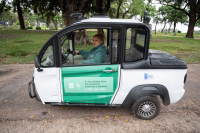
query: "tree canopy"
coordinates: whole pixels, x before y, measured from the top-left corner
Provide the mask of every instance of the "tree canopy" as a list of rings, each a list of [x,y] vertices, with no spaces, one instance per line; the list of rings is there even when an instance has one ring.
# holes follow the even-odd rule
[[[148,6],[149,9],[148,14],[155,19],[154,22],[157,26],[158,23],[163,23],[164,25],[163,30],[168,22],[171,28],[172,23],[175,31],[176,24],[179,22],[182,23],[188,22],[188,31],[186,37],[193,38],[194,26],[200,26],[200,0],[155,0],[163,5],[157,12],[154,4],[152,4],[152,0],[147,0],[143,1],[139,0],[69,0],[57,0],[59,1],[51,0],[11,0],[13,1],[7,0],[1,0],[0,5],[0,18],[2,13],[6,13],[9,9],[11,14],[11,10],[17,14],[20,26],[20,29],[26,29],[25,26],[24,20],[28,20],[29,24],[33,25],[36,23],[42,22],[46,23],[47,27],[52,23],[51,25],[54,25],[56,30],[58,25],[64,24],[66,26],[71,25],[74,20],[70,18],[70,13],[81,13],[86,16],[90,16],[95,13],[100,13],[109,15],[110,18],[114,18],[131,19],[134,17],[138,19],[138,20],[142,22],[144,17],[144,12]]]
[[[17,15],[9,11],[5,12],[0,15],[0,21],[9,22],[13,23],[17,21]]]
[[[189,24],[187,33],[186,37],[191,38],[193,38],[194,27],[196,22],[200,19],[200,0],[157,0],[160,4],[169,6],[173,8],[177,11],[178,10],[182,12],[182,14],[186,14],[189,18]]]
[[[10,4],[9,6],[10,2],[9,4],[8,0],[1,0],[0,5],[0,15],[4,12],[6,12],[10,10],[11,8]]]
[[[174,33],[175,31],[176,25],[178,22],[183,23],[187,22],[188,21],[187,18],[188,18],[187,15],[182,13],[182,11],[174,9],[173,7],[167,6],[161,6],[160,8],[159,6],[158,13],[158,14],[156,15],[161,16],[160,19],[160,23],[163,23],[164,25],[163,30],[162,28],[162,33],[167,23],[169,23],[169,24],[171,28],[171,24],[174,23]]]

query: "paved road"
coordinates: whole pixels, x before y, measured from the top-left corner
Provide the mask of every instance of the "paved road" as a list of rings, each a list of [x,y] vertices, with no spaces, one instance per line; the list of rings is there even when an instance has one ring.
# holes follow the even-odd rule
[[[143,121],[137,119],[132,113],[130,108],[110,108],[88,107],[68,107],[58,106],[44,105],[34,99],[31,99],[28,94],[27,87],[28,82],[30,81],[33,73],[33,64],[28,64],[24,65],[20,64],[21,65],[0,65],[0,126],[0,131],[8,132],[11,131],[18,131],[16,130],[5,130],[5,128],[9,128],[13,123],[19,126],[15,129],[21,129],[21,121],[26,121],[25,125],[28,124],[30,128],[30,124],[44,123],[48,121],[52,121],[49,127],[56,121],[63,121],[76,124],[77,125],[77,121],[81,121],[80,122],[84,128],[88,121],[92,126],[99,123],[94,121],[96,121],[109,115],[109,119],[103,119],[99,124],[113,124],[111,130],[106,131],[117,132],[113,129],[116,127],[116,130],[123,131],[123,126],[118,130],[116,125],[124,125],[119,122],[113,123],[112,119],[114,119],[117,115],[121,117],[123,122],[125,122],[127,118],[130,121],[137,122],[134,126],[142,124]],[[157,121],[164,122],[164,124],[172,124],[168,127],[161,127],[156,130],[149,130],[152,131],[157,131],[157,132],[165,130],[169,132],[173,129],[179,132],[185,131],[192,132],[200,132],[200,123],[199,125],[200,116],[200,65],[196,64],[188,64],[188,77],[185,86],[186,93],[180,101],[174,104],[167,106],[162,106],[160,115],[149,123],[148,123],[150,127],[152,122]],[[136,132],[145,131],[150,131],[142,129],[141,125],[141,129],[137,128]],[[180,126],[184,126],[189,125],[184,131]],[[79,126],[79,128],[76,126],[76,130],[73,131],[82,131]],[[130,126],[127,131],[127,132],[132,131]],[[87,127],[88,131],[91,131],[92,128]],[[54,130],[59,132],[59,128]],[[165,120],[172,121],[169,123]],[[179,128],[177,128],[176,124],[179,125]],[[8,127],[1,128],[6,125]],[[180,119],[183,122],[179,122]],[[102,127],[107,125],[101,125]],[[89,120],[84,120],[88,118]],[[49,123],[45,125],[48,126]],[[187,122],[190,121],[190,124]]]

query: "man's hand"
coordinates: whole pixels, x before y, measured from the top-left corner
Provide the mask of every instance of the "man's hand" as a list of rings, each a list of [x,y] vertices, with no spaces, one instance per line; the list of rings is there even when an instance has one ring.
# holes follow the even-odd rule
[[[80,62],[79,64],[81,64]]]

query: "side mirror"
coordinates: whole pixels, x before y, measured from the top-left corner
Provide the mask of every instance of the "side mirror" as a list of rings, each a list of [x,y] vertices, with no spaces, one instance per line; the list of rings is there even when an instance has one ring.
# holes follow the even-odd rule
[[[43,71],[43,69],[40,69],[40,63],[39,65],[38,55],[35,55],[35,61],[34,59],[35,65],[35,67],[39,69],[36,70],[39,72]]]

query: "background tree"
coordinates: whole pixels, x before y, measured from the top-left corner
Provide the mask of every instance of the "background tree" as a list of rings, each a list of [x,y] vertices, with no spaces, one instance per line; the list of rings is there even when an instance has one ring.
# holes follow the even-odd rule
[[[35,22],[37,26],[41,26],[38,24],[42,21],[40,20],[43,20],[42,15],[38,15],[32,14],[31,16],[30,14],[27,20],[28,20],[30,24],[31,23]]]
[[[183,23],[187,22],[187,15],[183,14],[182,11],[176,10],[173,8],[169,6],[161,6],[163,7],[159,7],[158,13],[160,13],[157,15],[160,15],[162,19],[162,21],[160,22],[164,23],[164,26],[162,30],[161,31],[162,33],[167,23],[169,23],[169,26],[168,33],[172,25],[172,23],[174,24],[174,28],[173,32],[175,32],[176,26],[176,25],[178,22]]]
[[[8,22],[13,23],[17,21],[17,15],[16,14],[9,11],[5,12],[0,15],[0,21]]]
[[[28,20],[28,21],[31,27],[32,25],[32,27],[36,26],[36,21],[34,17],[32,16],[34,15],[30,15],[27,20]]]
[[[93,0],[90,6],[86,12],[85,11],[85,16],[90,17],[95,14],[100,14],[98,13],[103,14],[108,14],[109,10],[110,10],[111,4],[113,1],[117,1],[115,0],[95,0],[97,1]],[[98,29],[98,33],[104,33],[103,30],[104,29]]]
[[[151,18],[155,17],[156,13],[156,9],[155,5],[152,5],[151,0],[148,0],[148,3],[144,5],[143,9],[142,7],[138,9],[140,9],[139,13],[140,19],[137,19],[142,22],[143,22],[144,14],[144,13],[147,7],[148,9],[148,16],[153,17]]]
[[[173,23],[173,20],[172,19],[168,19],[169,28],[168,29],[168,34],[170,31],[170,29]]]
[[[173,8],[169,6],[166,6],[167,8],[166,12],[167,10],[167,17],[170,24],[169,30],[170,29],[172,22],[174,24],[174,28],[173,32],[175,32],[176,26],[176,25],[178,22],[183,23],[188,22],[187,17],[188,19],[187,15],[182,13],[182,11],[178,10],[176,10]]]
[[[161,31],[162,34],[163,32],[168,20],[167,11],[168,7],[166,6],[162,6],[160,7],[159,7],[158,11],[158,15],[161,16],[161,23],[165,24],[164,25]]]
[[[84,15],[90,7],[93,1],[94,0],[69,0],[71,1],[67,0],[59,0],[60,5],[62,13],[62,18],[63,16],[65,26],[67,26],[71,25],[74,20],[75,19],[71,19],[70,16],[71,13],[82,13]],[[92,44],[87,34],[86,30],[81,30],[75,34],[75,45],[76,43],[80,44],[78,43],[88,44]]]
[[[109,9],[111,4],[111,0],[96,0],[96,13],[99,13],[106,14]]]
[[[57,19],[59,18],[55,19],[56,16],[60,14],[61,9],[60,8],[59,2],[54,0],[32,0],[32,7],[34,11],[35,14],[39,15],[41,20],[46,23],[47,27],[49,27],[51,21],[53,22],[56,30],[57,30]],[[59,19],[60,21],[60,18]]]
[[[28,20],[24,20],[25,27],[26,26],[30,25],[29,24],[29,21]],[[16,22],[16,25],[20,25],[20,23],[18,19]]]
[[[10,2],[9,4],[8,0],[1,0],[0,5],[0,15],[4,12],[6,12],[10,10],[11,9]]]
[[[96,13],[106,14],[110,8],[111,0],[96,0],[96,3],[91,6],[95,7],[93,8],[96,9]],[[104,33],[103,29],[98,29],[98,33],[103,33],[104,35]]]
[[[195,26],[199,27],[200,29],[200,18],[195,24]]]
[[[37,21],[36,23],[36,17],[35,19],[36,15],[32,14],[27,18],[29,19],[27,19],[31,27],[32,26],[36,26]]]
[[[58,28],[58,24],[62,23],[63,21],[63,19],[61,15],[60,14],[56,14],[56,16],[52,18],[51,19],[54,24],[56,31]]]
[[[155,17],[153,19],[153,23],[155,23],[155,33],[156,35],[156,30],[157,24],[161,23],[162,20],[159,15],[155,15]],[[157,14],[158,14],[158,13],[157,12]]]
[[[25,26],[24,22],[23,13],[26,13],[24,12],[29,13],[30,13],[31,9],[30,10],[31,4],[31,0],[30,1],[28,0],[16,0],[12,2],[13,7],[13,11],[16,12],[17,12],[20,25],[20,29],[26,29]]]
[[[74,20],[70,18],[70,14],[73,13],[82,13],[84,15],[89,8],[93,0],[59,0],[59,3],[61,8],[62,14],[62,18],[63,16],[65,26],[67,26],[71,25]]]
[[[189,23],[188,30],[186,36],[186,37],[191,38],[193,38],[194,27],[196,22],[199,20],[200,16],[200,0],[157,0],[159,3],[165,5],[170,6],[177,10],[182,11],[182,13],[185,13],[189,18]]]
[[[149,7],[150,11],[149,9],[149,14],[151,17],[155,16],[155,12],[156,10],[155,6],[152,6],[148,1],[147,3],[143,1],[139,0],[115,0],[117,1],[112,1],[112,3],[109,11],[108,12],[110,18],[117,18],[130,19],[134,17],[135,17],[140,21],[142,22],[143,20],[144,14],[145,9],[146,11],[146,7]],[[140,17],[139,19],[137,18],[138,16]]]

